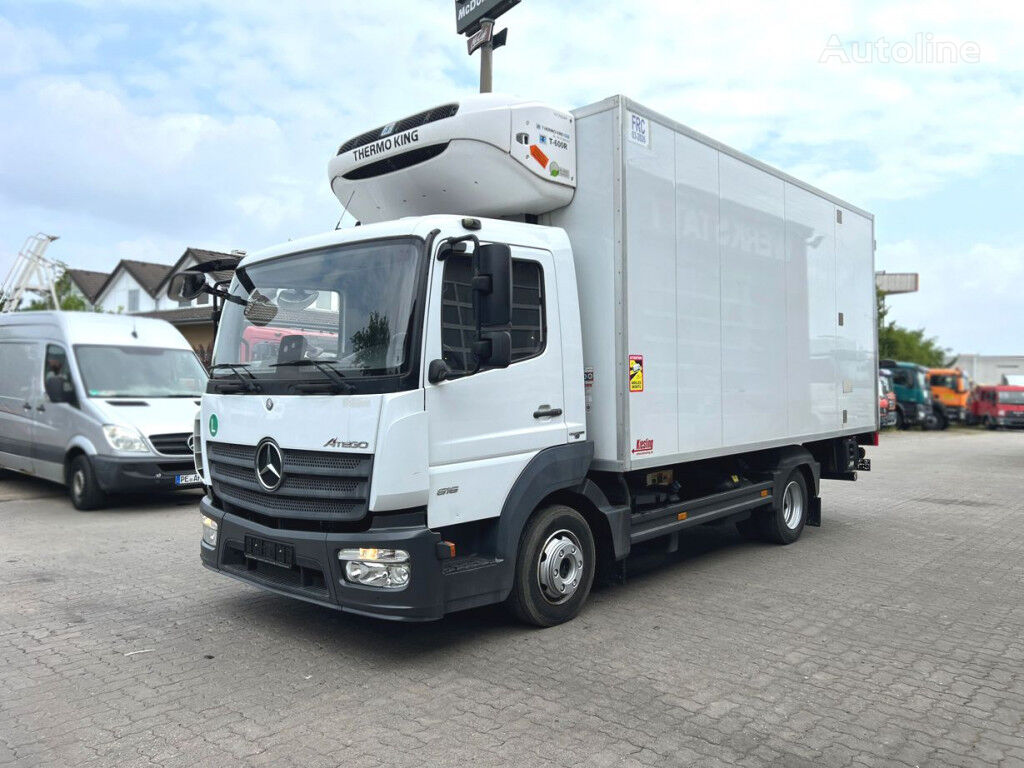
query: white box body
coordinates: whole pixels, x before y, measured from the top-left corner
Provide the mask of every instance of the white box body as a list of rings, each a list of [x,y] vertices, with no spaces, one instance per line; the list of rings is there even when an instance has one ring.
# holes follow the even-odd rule
[[[595,469],[626,471],[876,430],[878,417],[876,311],[874,287],[874,217],[618,95],[576,112],[577,188],[571,204],[541,217],[541,223],[565,228],[573,245],[581,308],[589,438],[595,442]],[[631,391],[630,366],[634,367],[642,360],[642,391]]]

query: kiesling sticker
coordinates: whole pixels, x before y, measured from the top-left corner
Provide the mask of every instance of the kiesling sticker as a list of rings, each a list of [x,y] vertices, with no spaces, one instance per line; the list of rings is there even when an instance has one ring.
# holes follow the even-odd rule
[[[635,446],[631,452],[634,455],[644,455],[653,453],[654,447],[654,438],[640,438],[635,441]]]
[[[629,392],[644,392],[644,372],[643,374],[644,359],[642,355],[629,355]]]

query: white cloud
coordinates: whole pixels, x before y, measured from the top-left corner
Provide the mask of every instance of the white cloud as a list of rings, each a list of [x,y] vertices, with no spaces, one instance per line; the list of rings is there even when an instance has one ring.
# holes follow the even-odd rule
[[[187,245],[253,248],[332,227],[340,211],[326,184],[326,162],[341,142],[355,133],[473,89],[477,65],[455,35],[451,0],[404,0],[358,5],[330,0],[284,3],[266,0],[227,4],[189,0],[86,0],[74,12],[95,18],[81,30],[56,27],[62,5],[43,2],[35,24],[0,19],[0,95],[8,118],[0,123],[0,268],[30,229],[66,227],[60,246],[93,261],[81,266],[110,268],[121,246],[170,261]],[[1020,101],[1024,52],[1017,39],[1024,9],[1012,3],[896,0],[831,3],[791,0],[767,6],[762,2],[706,3],[529,0],[502,19],[511,27],[509,45],[496,53],[496,87],[572,108],[620,92],[869,209],[885,201],[922,197],[984,174],[1010,156],[1024,156],[1024,104]],[[940,40],[978,41],[982,62],[976,65],[818,64],[832,34],[847,42],[910,39],[920,31]],[[922,222],[918,243],[931,242],[937,222]],[[929,286],[935,262],[921,263]]]

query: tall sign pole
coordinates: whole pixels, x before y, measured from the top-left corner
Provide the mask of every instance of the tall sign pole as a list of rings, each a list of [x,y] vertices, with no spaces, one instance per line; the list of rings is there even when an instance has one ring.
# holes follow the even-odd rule
[[[493,51],[506,44],[508,29],[495,33],[494,29],[496,19],[518,4],[521,0],[456,0],[457,33],[467,35],[468,54],[472,55],[478,48],[481,52],[480,93],[491,93],[493,88]]]

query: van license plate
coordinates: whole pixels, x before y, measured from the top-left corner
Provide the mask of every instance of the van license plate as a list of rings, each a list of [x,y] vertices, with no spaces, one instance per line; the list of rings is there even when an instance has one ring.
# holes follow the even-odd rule
[[[182,486],[197,485],[201,483],[201,479],[198,473],[193,473],[189,474],[175,475],[175,486]]]
[[[283,544],[247,535],[244,540],[246,557],[253,559],[288,568],[294,564],[294,548],[290,545]]]

